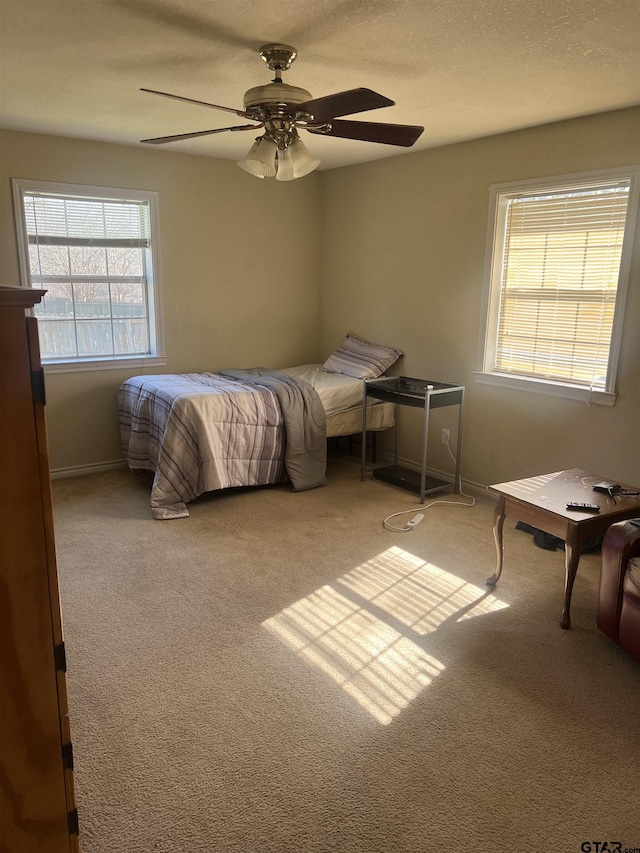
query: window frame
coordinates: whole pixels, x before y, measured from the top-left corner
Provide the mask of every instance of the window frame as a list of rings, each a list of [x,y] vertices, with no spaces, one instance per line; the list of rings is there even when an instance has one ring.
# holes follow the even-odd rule
[[[640,165],[555,176],[491,185],[490,191],[480,331],[477,364],[474,377],[478,383],[494,385],[515,390],[523,390],[592,403],[613,406],[617,396],[616,385],[622,342],[622,336],[637,220],[640,191]],[[630,180],[628,204],[620,263],[605,389],[601,390],[557,379],[536,378],[501,372],[494,370],[500,302],[500,291],[503,265],[507,207],[511,199],[520,194],[536,191],[548,191],[569,192],[595,182],[623,180]]]
[[[20,282],[22,287],[33,289],[29,259],[29,244],[25,217],[24,192],[40,192],[44,194],[77,196],[109,201],[144,201],[148,203],[150,235],[149,262],[146,266],[147,277],[146,294],[148,309],[149,339],[150,354],[124,355],[108,355],[96,357],[64,357],[43,361],[43,367],[46,373],[57,373],[154,367],[167,364],[165,348],[160,269],[159,221],[159,194],[155,191],[12,178],[12,187]]]

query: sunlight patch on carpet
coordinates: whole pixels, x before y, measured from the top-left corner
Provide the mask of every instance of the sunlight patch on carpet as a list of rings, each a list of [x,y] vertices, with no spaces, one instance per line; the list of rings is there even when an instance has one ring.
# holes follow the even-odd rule
[[[392,547],[337,579],[336,583],[344,587],[344,593],[327,584],[264,622],[263,626],[283,641],[301,657],[319,668],[336,682],[377,720],[386,726],[446,667],[419,645],[420,637],[435,630],[447,620],[457,622],[504,608],[508,606],[485,589],[481,589],[398,547]]]
[[[500,600],[491,592],[476,586],[398,547],[392,547],[339,578],[338,582],[385,611],[420,635],[432,632],[448,619],[458,622],[477,616],[486,614],[508,607],[507,603]]]
[[[295,650],[301,657],[319,668],[337,683],[378,721],[386,726],[425,687],[445,668],[442,664],[385,622],[326,585],[262,623],[265,627]]]

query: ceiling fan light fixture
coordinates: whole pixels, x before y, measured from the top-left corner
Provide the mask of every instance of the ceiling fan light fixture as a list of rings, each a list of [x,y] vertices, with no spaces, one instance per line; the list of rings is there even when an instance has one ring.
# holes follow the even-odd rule
[[[278,150],[277,155],[277,165],[276,180],[287,181],[302,177],[308,174],[317,168],[321,161],[312,156],[300,138],[296,137],[284,150]]]
[[[244,159],[236,163],[239,167],[258,178],[273,177],[280,181],[288,181],[305,176],[317,168],[321,161],[312,156],[302,141],[297,135],[284,149],[279,149],[277,142],[271,137],[266,135],[257,139]]]
[[[294,170],[294,159],[292,155],[290,146],[289,146],[283,150],[278,150],[277,155],[277,169],[275,177],[279,181],[287,181],[295,179],[296,177]]]
[[[300,138],[298,136],[290,145],[287,150],[290,152],[290,156],[293,162],[294,178],[302,177],[313,171],[320,165],[321,161],[313,157]]]
[[[276,176],[276,166],[275,162],[276,158],[277,146],[275,141],[269,137],[264,136],[257,139],[245,158],[237,163],[238,166],[249,173],[259,178],[272,177]]]

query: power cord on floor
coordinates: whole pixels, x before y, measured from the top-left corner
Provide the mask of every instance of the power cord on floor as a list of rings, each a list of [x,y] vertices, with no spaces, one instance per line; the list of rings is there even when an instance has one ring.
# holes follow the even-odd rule
[[[436,500],[426,505],[394,513],[388,516],[383,521],[383,527],[386,529],[399,532],[407,532],[414,529],[424,518],[424,514],[421,510],[426,510],[436,505],[446,505],[469,508],[475,506],[475,498],[463,492],[460,487],[460,494],[470,499],[470,503],[464,503],[457,501]],[[399,527],[389,523],[390,519],[410,513],[418,513],[403,527]],[[455,457],[452,452],[448,440],[446,444],[447,449],[454,463],[457,464]]]

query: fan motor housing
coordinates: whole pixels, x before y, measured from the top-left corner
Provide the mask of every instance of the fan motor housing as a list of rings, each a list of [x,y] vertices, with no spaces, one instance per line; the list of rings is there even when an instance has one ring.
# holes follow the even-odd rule
[[[272,82],[268,84],[251,88],[244,94],[244,109],[247,110],[252,107],[263,106],[274,106],[280,104],[293,106],[304,103],[312,99],[311,93],[304,89],[283,83]]]

